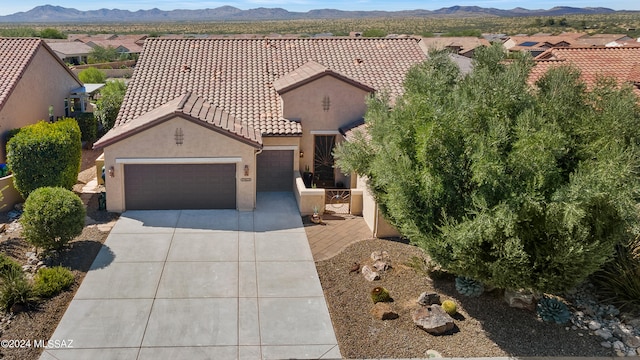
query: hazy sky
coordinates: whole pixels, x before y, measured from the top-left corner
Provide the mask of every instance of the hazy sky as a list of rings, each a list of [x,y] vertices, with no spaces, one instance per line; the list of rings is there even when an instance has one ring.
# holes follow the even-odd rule
[[[640,10],[640,0],[540,0],[535,2],[522,0],[483,0],[479,1],[461,0],[392,1],[372,0],[321,1],[311,0],[255,0],[233,1],[183,0],[91,0],[23,0],[19,1],[5,0],[0,0],[0,16],[28,10],[40,5],[48,4],[83,10],[96,10],[102,8],[114,8],[132,10],[158,8],[162,10],[215,8],[220,6],[229,5],[242,9],[247,9],[261,7],[280,7],[292,11],[304,11],[327,8],[346,10],[404,10],[423,9],[432,10],[457,5],[471,5],[504,9],[519,7],[530,9],[546,9],[556,6],[589,7],[606,7],[618,10]]]

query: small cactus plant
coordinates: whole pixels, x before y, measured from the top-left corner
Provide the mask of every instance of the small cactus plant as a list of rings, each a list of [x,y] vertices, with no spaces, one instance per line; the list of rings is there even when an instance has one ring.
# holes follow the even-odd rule
[[[455,286],[457,291],[461,294],[468,297],[476,297],[481,295],[484,291],[484,287],[482,283],[476,280],[466,277],[458,276],[455,280]]]
[[[541,319],[546,322],[554,322],[558,324],[564,324],[568,322],[571,317],[571,313],[568,308],[563,302],[556,298],[547,297],[545,296],[538,302],[537,307],[537,312]]]
[[[380,302],[390,302],[392,299],[389,293],[385,288],[381,287],[375,287],[371,292],[371,298],[374,304]]]
[[[447,300],[443,301],[441,306],[444,311],[451,316],[455,315],[457,312],[457,307],[455,302],[451,300]]]

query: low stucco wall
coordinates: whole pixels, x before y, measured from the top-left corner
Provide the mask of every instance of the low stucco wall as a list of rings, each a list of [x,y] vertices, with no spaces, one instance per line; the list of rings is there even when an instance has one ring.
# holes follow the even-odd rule
[[[325,190],[320,188],[314,188],[310,189],[306,187],[300,175],[297,171],[294,171],[294,179],[295,187],[294,192],[301,216],[312,215],[314,212],[314,207],[316,207],[319,214],[323,214],[325,207]]]
[[[104,181],[102,177],[102,169],[104,166],[105,161],[104,160],[104,153],[103,153],[95,160],[97,183],[100,185],[104,185]]]
[[[0,178],[0,212],[4,212],[12,210],[15,204],[24,202],[24,200],[17,190],[15,189],[13,179],[13,175],[10,175]]]
[[[361,216],[363,212],[363,192],[361,189],[353,188],[354,189],[350,189],[350,212],[352,215],[356,215]]]
[[[397,229],[388,223],[381,212],[373,196],[370,192],[367,185],[367,179],[363,177],[357,177],[357,188],[362,191],[363,204],[362,213],[364,219],[366,223],[371,230],[373,236],[378,238],[393,237],[398,237],[400,234]]]

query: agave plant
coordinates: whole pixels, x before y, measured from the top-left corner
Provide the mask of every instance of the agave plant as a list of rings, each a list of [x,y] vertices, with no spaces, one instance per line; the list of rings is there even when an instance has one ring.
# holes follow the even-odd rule
[[[537,307],[537,312],[544,322],[554,322],[558,324],[564,324],[568,322],[571,317],[571,313],[568,308],[563,302],[556,298],[547,297],[545,296],[538,302]]]
[[[465,296],[472,297],[476,297],[481,295],[484,291],[484,287],[482,283],[478,281],[471,278],[459,276],[455,280],[455,286],[457,291],[461,294]]]

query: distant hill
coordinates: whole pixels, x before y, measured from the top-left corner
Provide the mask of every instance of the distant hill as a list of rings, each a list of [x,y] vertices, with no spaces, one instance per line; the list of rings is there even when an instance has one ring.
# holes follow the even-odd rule
[[[520,8],[505,10],[472,6],[453,6],[432,11],[428,10],[384,11],[344,11],[332,9],[321,9],[304,12],[291,12],[281,8],[259,8],[243,10],[230,6],[224,6],[212,9],[192,10],[179,10],[165,11],[156,9],[132,11],[115,9],[104,9],[85,11],[57,6],[43,5],[30,10],[0,17],[0,22],[9,23],[52,23],[89,22],[93,23],[106,22],[165,22],[188,21],[245,21],[268,20],[323,19],[391,17],[428,17],[439,16],[459,17],[482,16],[510,17],[527,16],[557,16],[579,14],[600,14],[613,13],[617,11],[607,8],[590,8],[556,7],[546,10],[531,10]]]

